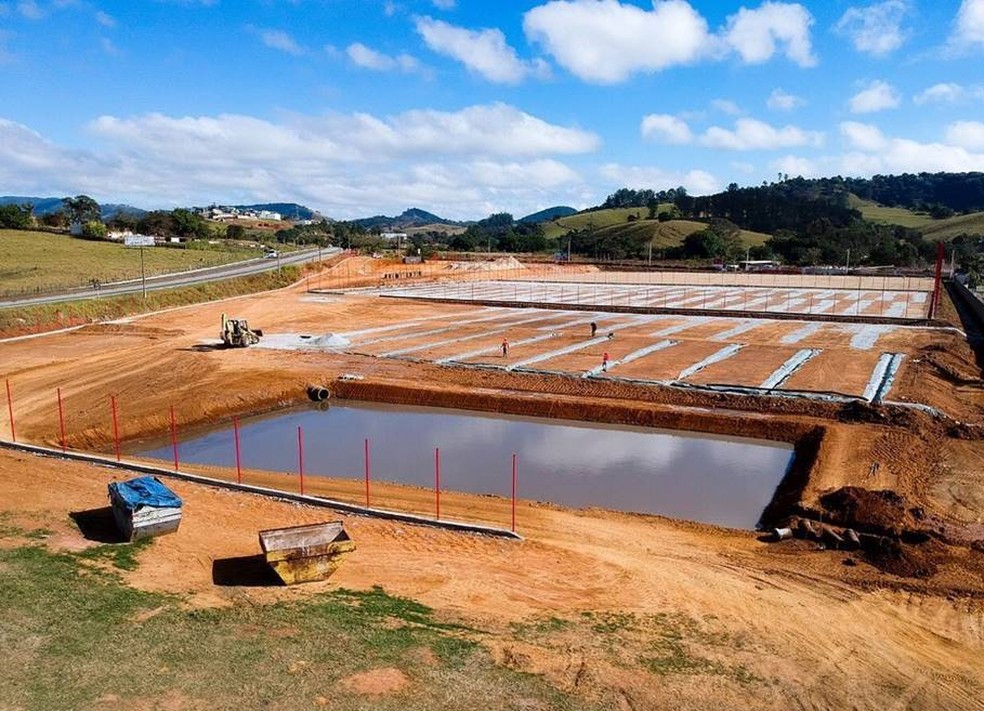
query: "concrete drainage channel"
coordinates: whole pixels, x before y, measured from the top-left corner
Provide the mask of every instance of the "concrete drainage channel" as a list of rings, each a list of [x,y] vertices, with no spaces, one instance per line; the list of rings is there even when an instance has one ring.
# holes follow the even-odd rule
[[[348,514],[365,516],[409,524],[515,540],[524,540],[521,535],[507,529],[475,523],[436,519],[400,512],[361,506],[326,498],[299,494],[266,487],[245,484],[188,473],[132,461],[118,461],[112,458],[90,453],[68,451],[36,445],[0,440],[1,448],[35,455],[89,463],[133,473],[170,478],[218,488],[255,494],[275,499],[326,508]]]

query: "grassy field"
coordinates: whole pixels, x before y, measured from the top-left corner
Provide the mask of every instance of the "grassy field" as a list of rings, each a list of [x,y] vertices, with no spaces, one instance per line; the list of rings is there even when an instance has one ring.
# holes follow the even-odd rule
[[[662,249],[680,245],[685,237],[708,227],[705,223],[689,220],[672,220],[661,223],[656,221],[643,219],[648,211],[644,208],[617,208],[581,213],[542,224],[547,238],[558,238],[572,229],[584,229],[592,227],[598,231],[599,235],[612,234],[618,232],[642,239],[652,239],[654,249]],[[772,235],[741,229],[740,236],[745,247],[763,245]],[[627,218],[633,214],[640,219],[629,223]],[[673,206],[661,203],[660,210],[668,210]]]
[[[537,677],[497,666],[477,640],[482,632],[435,618],[430,609],[413,601],[388,595],[379,587],[367,592],[336,590],[295,602],[256,606],[246,604],[218,609],[186,609],[176,597],[141,592],[123,585],[119,572],[139,564],[131,546],[102,545],[77,553],[53,553],[42,546],[45,530],[24,534],[0,519],[0,569],[3,579],[0,601],[0,632],[5,658],[0,668],[0,708],[36,711],[109,708],[308,709],[348,710],[367,709],[574,709],[590,708],[572,700]],[[407,688],[395,694],[366,696],[344,682],[348,677],[376,669],[396,670],[407,678]]]
[[[140,250],[114,243],[83,240],[64,235],[29,231],[0,230],[0,294],[9,295],[46,291],[89,285],[94,279],[102,283],[140,278],[141,273]],[[145,270],[148,276],[219,265],[260,256],[260,251],[215,245],[208,249],[182,249],[158,247],[143,249]]]
[[[259,274],[167,290],[149,291],[146,298],[138,294],[99,299],[92,299],[19,308],[0,309],[0,337],[9,337],[151,312],[162,309],[209,301],[284,287],[296,282],[303,275],[299,267],[292,266]]]
[[[904,208],[888,207],[852,196],[850,206],[861,211],[864,218],[873,222],[898,225],[918,230],[929,240],[948,240],[960,234],[971,234],[984,235],[984,212],[973,213],[966,215],[959,215],[943,219],[933,219],[928,213],[912,211]]]

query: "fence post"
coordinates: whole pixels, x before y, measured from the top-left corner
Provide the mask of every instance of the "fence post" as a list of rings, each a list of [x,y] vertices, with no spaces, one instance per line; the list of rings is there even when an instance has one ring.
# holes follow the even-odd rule
[[[512,485],[511,490],[511,512],[512,530],[515,534],[516,528],[516,507],[517,485],[517,457],[516,453],[512,453],[512,476],[511,481]]]
[[[116,397],[111,394],[111,407],[113,424],[114,446],[117,462],[121,460],[121,452],[120,447],[119,432]]]
[[[297,430],[298,442],[298,467],[300,486],[300,494],[304,496],[304,478],[303,455],[303,431],[301,426],[298,426]]]
[[[173,455],[174,464],[174,468],[176,472],[179,470],[179,458],[178,449],[177,430],[175,414],[173,404],[170,407],[170,417],[171,435]]]
[[[436,520],[440,520],[440,450],[439,447],[435,449],[435,490],[436,512]]]
[[[60,387],[57,387],[57,393],[58,407],[60,431],[61,443],[61,447],[63,452],[67,451],[65,424],[64,419],[62,399],[61,394]]]
[[[6,390],[11,438],[12,442],[16,442],[16,436],[14,414],[13,410],[11,389],[9,379],[6,379]]]
[[[238,417],[234,415],[233,419],[234,431],[235,451],[237,475],[237,483],[242,484],[242,479],[240,446],[239,426]]]
[[[365,464],[365,485],[366,509],[370,508],[370,443],[367,437],[364,442]]]

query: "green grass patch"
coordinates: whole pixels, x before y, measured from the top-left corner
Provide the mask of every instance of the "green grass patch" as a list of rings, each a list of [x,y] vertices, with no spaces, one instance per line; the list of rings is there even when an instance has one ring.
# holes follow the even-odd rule
[[[0,337],[13,336],[146,313],[174,307],[200,303],[284,287],[296,282],[301,276],[300,267],[288,266],[281,269],[248,276],[165,290],[149,291],[146,298],[136,294],[100,299],[91,299],[18,308],[0,309]]]
[[[104,283],[141,278],[141,250],[109,242],[84,240],[65,235],[31,231],[0,230],[0,265],[0,295],[21,295],[89,285],[94,280]],[[257,250],[219,244],[195,243],[193,248],[152,247],[143,249],[145,275],[150,276],[215,266],[261,256]]]
[[[152,542],[153,538],[145,538],[131,543],[109,544],[94,546],[76,554],[79,559],[102,562],[106,562],[118,570],[129,571],[135,570],[138,565],[137,557],[140,552],[148,547]]]
[[[141,592],[125,586],[118,572],[89,564],[93,556],[127,568],[128,561],[98,548],[78,553],[53,553],[33,543],[19,548],[0,550],[0,636],[6,657],[0,668],[0,698],[5,705],[27,711],[120,708],[298,709],[457,709],[480,711],[523,708],[594,709],[563,694],[538,677],[498,667],[475,639],[481,632],[438,619],[431,609],[414,601],[389,595],[379,587],[366,592],[339,590],[270,605],[252,605],[242,596],[234,606],[212,609],[185,609],[177,597]],[[363,697],[340,682],[350,675],[382,667],[397,667],[411,680],[405,690],[383,697]],[[152,542],[142,547],[141,566],[154,566]]]

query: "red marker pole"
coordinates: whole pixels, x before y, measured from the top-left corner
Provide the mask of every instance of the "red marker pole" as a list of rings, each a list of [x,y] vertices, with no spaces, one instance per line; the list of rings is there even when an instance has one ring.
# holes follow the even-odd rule
[[[364,441],[364,453],[365,475],[365,486],[366,508],[370,508],[370,447],[369,440],[367,437]]]
[[[436,509],[436,519],[440,520],[440,452],[439,448],[435,448],[435,487]]]
[[[113,423],[114,445],[117,462],[121,460],[121,455],[119,435],[119,431],[116,396],[111,395],[111,406]]]
[[[65,424],[63,410],[63,406],[60,388],[57,388],[57,394],[59,418],[61,441],[61,447],[63,452],[65,452],[67,448]]]
[[[303,456],[303,431],[301,426],[298,426],[297,430],[298,434],[298,466],[300,486],[300,494],[304,496],[304,479]]]
[[[512,479],[511,477],[512,486],[511,490],[512,494],[511,516],[512,520],[512,531],[516,532],[516,507],[517,485],[517,456],[514,452],[512,455]]]
[[[11,390],[9,379],[6,379],[6,391],[10,426],[11,438],[12,442],[16,442],[16,435]]]
[[[176,472],[179,470],[179,458],[178,449],[177,430],[175,414],[173,404],[170,408],[170,419],[171,433],[174,468]]]
[[[234,431],[235,449],[237,476],[237,483],[242,484],[242,479],[240,445],[239,426],[238,417],[234,416],[233,419]]]

